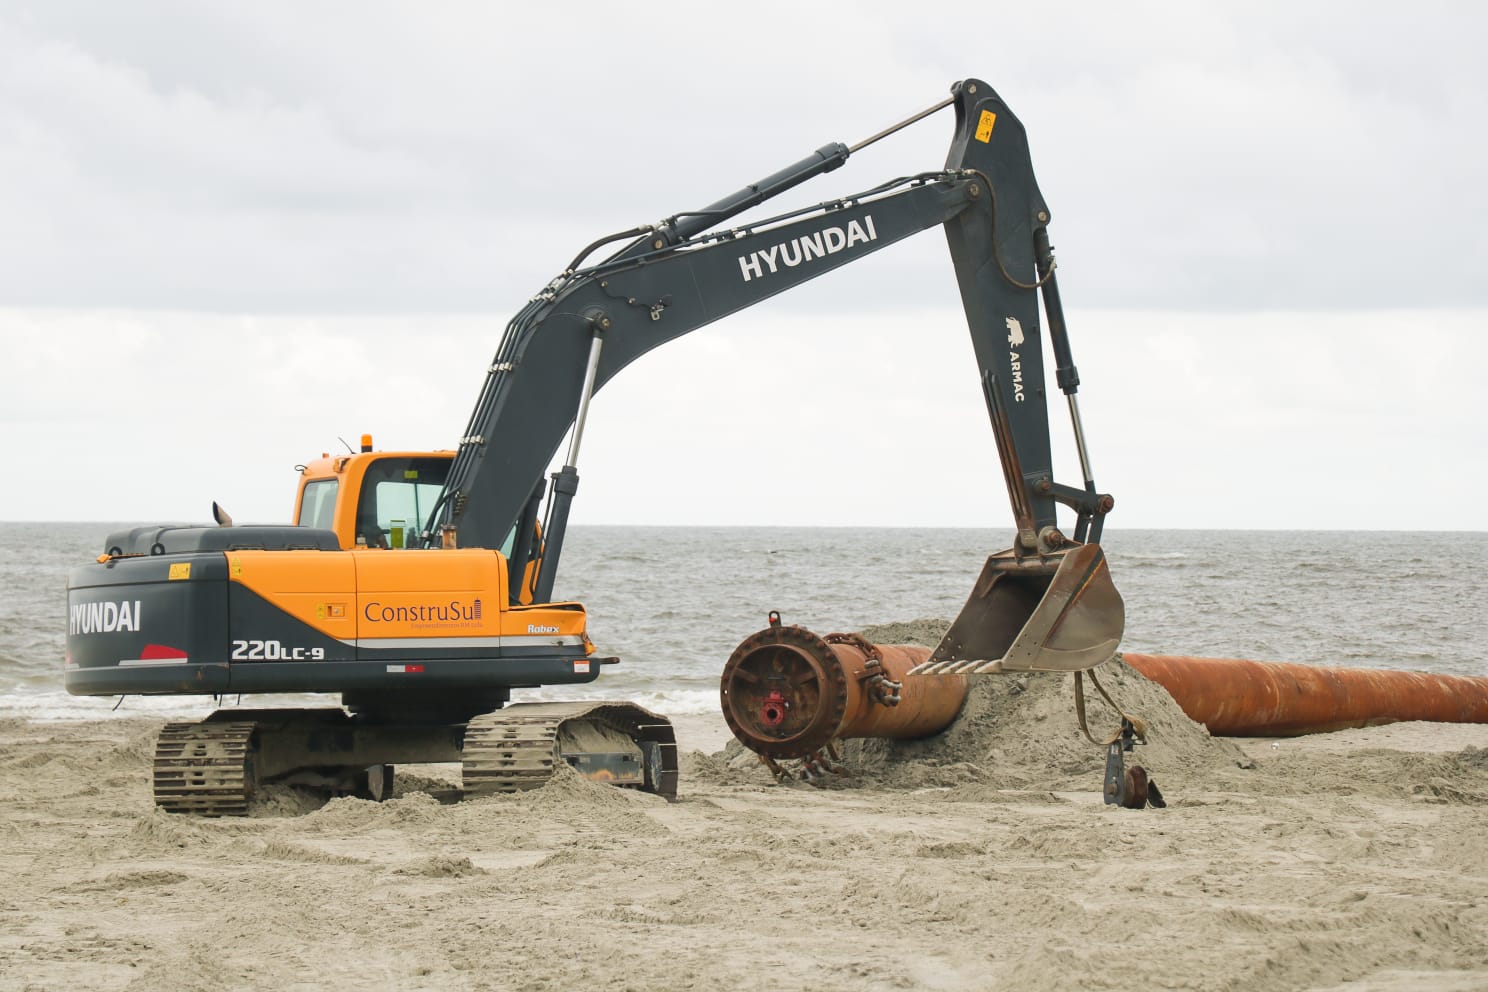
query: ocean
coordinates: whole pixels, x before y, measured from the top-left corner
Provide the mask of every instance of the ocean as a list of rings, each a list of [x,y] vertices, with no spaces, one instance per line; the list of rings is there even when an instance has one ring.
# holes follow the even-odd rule
[[[623,698],[675,715],[718,712],[718,674],[736,644],[766,625],[769,610],[822,634],[926,617],[951,618],[959,611],[987,554],[1010,546],[1011,532],[997,529],[574,526],[565,546],[555,595],[587,604],[591,635],[601,651],[623,659],[588,686],[516,691],[514,699]],[[1114,581],[1127,602],[1124,649],[1488,676],[1488,533],[1276,531],[1110,531],[1104,542]],[[103,523],[0,523],[0,715],[47,719],[94,719],[111,711],[193,718],[213,709],[209,697],[130,697],[123,700],[68,696],[62,688],[67,572],[101,553],[105,534],[126,525]],[[274,697],[266,702],[328,704],[335,697]],[[264,697],[243,697],[242,705],[263,705]]]

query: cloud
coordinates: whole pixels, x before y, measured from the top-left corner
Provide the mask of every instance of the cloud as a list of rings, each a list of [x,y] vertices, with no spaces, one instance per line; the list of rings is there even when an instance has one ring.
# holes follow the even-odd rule
[[[560,21],[538,10],[480,4],[264,6],[169,3],[118,6],[59,2],[0,17],[0,204],[9,236],[0,243],[0,304],[287,312],[507,312],[593,237],[712,201],[833,140],[853,142],[940,98],[955,77],[980,73],[1000,89],[1027,124],[1073,300],[1085,306],[1224,310],[1483,305],[1488,203],[1476,176],[1485,149],[1478,122],[1488,116],[1488,71],[1477,56],[1488,15],[1458,6],[1417,5],[1400,14],[1341,5],[1253,5],[1242,12],[1145,4],[977,12],[951,30],[944,17],[876,2],[842,9],[768,3],[749,19],[693,4],[657,4],[641,19],[609,4],[573,3]],[[942,162],[948,125],[944,116],[864,152],[849,167],[784,198],[783,207],[839,195]],[[925,243],[895,257],[903,292],[888,305],[916,308],[916,273],[942,264],[938,246]]]

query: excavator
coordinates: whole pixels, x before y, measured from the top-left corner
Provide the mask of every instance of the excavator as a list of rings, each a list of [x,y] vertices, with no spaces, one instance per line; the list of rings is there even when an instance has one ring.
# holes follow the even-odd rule
[[[968,78],[953,85],[950,97],[851,147],[836,142],[703,208],[594,241],[520,310],[507,326],[466,429],[453,451],[378,451],[366,435],[360,449],[303,464],[291,525],[237,525],[214,508],[218,526],[141,526],[107,535],[103,555],[69,573],[65,686],[75,696],[340,694],[340,705],[312,708],[222,706],[201,721],[166,724],[154,753],[154,798],[164,810],[208,816],[245,815],[256,788],[282,782],[378,799],[388,796],[398,764],[459,762],[466,796],[540,786],[565,764],[592,779],[675,797],[679,778],[674,730],[667,719],[628,702],[510,702],[516,689],[590,683],[619,659],[602,653],[589,638],[584,605],[552,598],[578,476],[577,462],[593,395],[631,362],[667,342],[932,227],[945,230],[1016,526],[1015,546],[990,556],[961,613],[926,664],[938,672],[1082,671],[1114,656],[1125,615],[1098,540],[1113,498],[1095,490],[1076,398],[1079,384],[1059,299],[1046,205],[1034,179],[1024,126],[987,83]],[[818,175],[835,170],[868,144],[949,106],[956,118],[946,167],[733,227],[726,222]],[[1082,485],[1060,484],[1053,478],[1040,301],[1083,475]],[[1059,505],[1075,512],[1070,535],[1056,525]],[[560,468],[548,475],[565,437],[569,441]]]

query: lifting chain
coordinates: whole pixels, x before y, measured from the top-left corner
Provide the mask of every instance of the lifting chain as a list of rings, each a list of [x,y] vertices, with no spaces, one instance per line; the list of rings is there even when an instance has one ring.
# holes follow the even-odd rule
[[[888,707],[897,706],[901,700],[902,683],[888,679],[883,670],[881,652],[878,646],[868,641],[858,633],[835,633],[827,635],[824,639],[828,644],[846,644],[856,648],[865,655],[864,669],[861,677],[873,701]]]

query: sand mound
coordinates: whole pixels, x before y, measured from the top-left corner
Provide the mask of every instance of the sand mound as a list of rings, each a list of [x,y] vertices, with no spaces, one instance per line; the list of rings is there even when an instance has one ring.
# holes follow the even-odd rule
[[[200,847],[208,843],[213,835],[212,822],[187,816],[174,815],[152,806],[147,813],[139,817],[127,834],[126,845],[135,852],[154,854],[169,854],[179,850]]]
[[[258,786],[249,803],[249,816],[253,818],[268,818],[300,816],[321,808],[329,799],[325,794],[306,788],[273,783]]]
[[[962,784],[969,779],[992,782],[1004,787],[1081,788],[1099,781],[1105,765],[1105,749],[1085,739],[1075,716],[1073,676],[1034,674],[1025,676],[981,678],[974,685],[961,716],[944,734],[918,741],[856,741],[845,744],[846,755],[868,784],[899,788]],[[1153,775],[1212,787],[1231,779],[1233,771],[1251,763],[1233,743],[1213,740],[1204,728],[1189,721],[1166,693],[1123,666],[1112,663],[1102,681],[1125,711],[1148,722],[1147,745],[1138,745],[1126,762],[1145,765]],[[1092,734],[1102,742],[1119,728],[1120,716],[1105,706],[1087,702]]]
[[[665,805],[666,800],[659,796],[627,788],[619,788],[587,779],[566,763],[558,763],[552,777],[541,787],[531,791],[508,794],[495,798],[540,812],[550,812],[556,810],[602,810],[625,811]]]
[[[364,859],[332,853],[279,838],[273,838],[246,848],[244,853],[250,853],[259,858],[283,862],[325,865],[355,865],[367,863]]]
[[[414,860],[394,870],[394,874],[441,878],[458,878],[486,874],[485,870],[478,867],[467,857],[442,854]]]
[[[313,829],[329,831],[352,829],[366,830],[378,827],[408,824],[430,825],[435,821],[440,807],[439,801],[426,794],[414,792],[380,803],[348,796],[334,798],[304,817]]]

